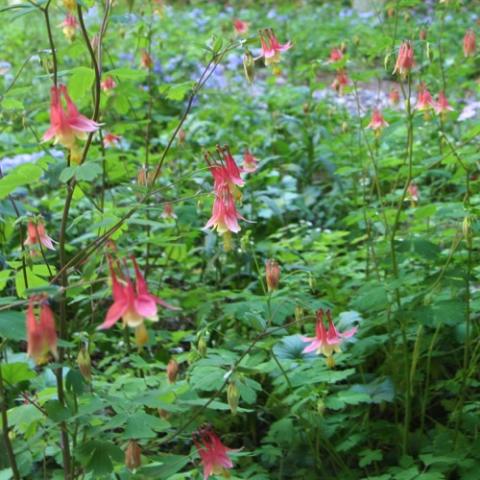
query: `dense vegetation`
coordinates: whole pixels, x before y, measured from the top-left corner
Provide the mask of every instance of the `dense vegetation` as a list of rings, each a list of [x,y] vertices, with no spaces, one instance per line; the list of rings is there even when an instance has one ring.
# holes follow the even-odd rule
[[[295,2],[116,0],[5,0],[0,7],[0,239],[0,424],[0,479],[190,479],[227,476],[240,479],[476,480],[480,466],[479,222],[479,59],[474,39],[480,20],[477,2],[400,0],[381,2]]]

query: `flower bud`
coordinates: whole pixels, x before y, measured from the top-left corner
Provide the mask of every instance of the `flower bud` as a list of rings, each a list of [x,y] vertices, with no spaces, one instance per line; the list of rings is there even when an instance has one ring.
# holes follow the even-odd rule
[[[167,369],[166,369],[168,381],[172,384],[176,382],[176,380],[178,372],[178,364],[176,360],[174,359],[170,359],[169,363],[168,361]]]
[[[77,364],[79,368],[81,374],[86,381],[90,383],[92,377],[91,372],[91,359],[88,351],[83,345],[78,353],[77,360]]]
[[[207,342],[204,336],[203,335],[199,338],[198,342],[197,349],[199,353],[202,357],[205,357],[207,353]]]
[[[168,420],[166,419],[170,418],[170,414],[167,410],[159,408],[157,410],[159,416],[162,418]]]
[[[64,7],[70,10],[72,10],[76,9],[77,3],[76,5],[76,0],[63,0]]]
[[[332,355],[325,357],[326,364],[328,368],[333,369],[335,366],[335,360],[333,355]]]
[[[280,266],[274,259],[270,259],[266,261],[266,279],[268,290],[269,292],[277,289],[279,283],[280,277]]]
[[[421,41],[422,40],[425,41],[427,37],[427,31],[425,29],[421,29],[419,33],[419,37]]]
[[[140,447],[134,440],[130,440],[125,451],[125,463],[126,467],[130,470],[134,470],[141,465],[141,451]]]
[[[147,329],[146,328],[144,324],[144,322],[137,327],[135,329],[135,342],[138,348],[141,349],[147,343],[149,338]]]
[[[254,59],[252,55],[248,50],[244,55],[243,58],[243,63],[244,73],[246,78],[249,83],[252,83],[254,79],[255,73],[255,63]]]
[[[181,146],[182,145],[185,143],[186,137],[186,133],[184,129],[180,129],[178,133],[178,142]]]
[[[469,239],[471,235],[471,219],[469,215],[468,215],[464,217],[462,224],[462,230],[463,234],[466,239]]]
[[[304,312],[303,308],[301,306],[297,305],[295,308],[295,319],[298,325],[299,323],[299,325],[303,324],[303,320]]]
[[[323,416],[326,408],[324,401],[321,399],[320,398],[317,402],[317,412],[322,416]]]
[[[237,386],[235,381],[231,381],[228,386],[227,389],[227,401],[230,408],[232,415],[236,415],[239,403],[240,394]]]

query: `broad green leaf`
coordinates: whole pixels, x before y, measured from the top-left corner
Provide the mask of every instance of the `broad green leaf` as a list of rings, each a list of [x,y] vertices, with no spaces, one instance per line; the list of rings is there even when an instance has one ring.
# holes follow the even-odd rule
[[[40,177],[43,171],[40,167],[34,164],[24,164],[15,168],[4,177],[0,179],[0,199],[4,198],[18,187],[26,185],[32,186]]]

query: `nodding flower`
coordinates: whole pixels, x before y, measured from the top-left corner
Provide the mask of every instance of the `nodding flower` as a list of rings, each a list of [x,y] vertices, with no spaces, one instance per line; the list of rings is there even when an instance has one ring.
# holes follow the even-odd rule
[[[159,298],[149,292],[148,285],[138,266],[135,258],[131,255],[131,260],[133,264],[135,272],[135,282],[134,284],[128,275],[121,272],[120,279],[115,272],[115,266],[111,258],[108,259],[112,288],[113,303],[108,310],[104,322],[97,329],[102,330],[111,328],[121,317],[123,322],[124,327],[128,326],[134,328],[140,327],[143,323],[145,319],[154,322],[158,321],[158,315],[157,304],[172,310],[179,310],[178,308],[171,305]]]
[[[256,171],[258,167],[257,164],[258,164],[258,160],[253,156],[251,152],[247,149],[244,153],[242,168],[243,172],[250,173],[252,173]]]
[[[27,237],[25,241],[24,240],[24,245],[33,246],[31,245],[39,244],[50,250],[55,250],[52,238],[48,235],[46,231],[45,226],[42,221],[35,222],[29,221],[27,225]]]
[[[50,352],[56,360],[58,359],[57,342],[57,335],[55,327],[55,321],[53,313],[49,306],[45,296],[35,296],[30,298],[26,314],[27,350],[27,354],[39,365],[46,363]],[[35,307],[40,306],[40,311],[38,319],[35,313]]]
[[[115,146],[119,144],[121,140],[121,137],[116,135],[112,133],[108,133],[104,136],[103,140],[103,144],[105,148],[107,148]]]
[[[239,19],[235,19],[233,23],[234,28],[236,33],[240,35],[246,34],[248,32],[249,28],[249,24],[246,22]]]
[[[372,113],[371,121],[370,122],[367,126],[367,128],[369,128],[373,130],[376,134],[379,134],[383,128],[389,125],[385,120],[381,112],[378,108],[375,108]]]
[[[339,48],[335,47],[330,51],[329,60],[329,62],[334,63],[340,61],[343,57],[344,56],[342,50]]]
[[[111,76],[107,76],[101,83],[101,87],[103,91],[108,92],[116,88],[117,85],[113,78]]]
[[[438,95],[437,100],[434,104],[434,108],[437,114],[441,115],[445,115],[448,111],[453,111],[453,108],[451,107],[445,94],[444,91],[440,91]]]
[[[260,31],[261,51],[261,57],[264,57],[266,66],[276,63],[279,63],[281,59],[281,53],[282,53],[290,49],[293,45],[292,46],[291,40],[284,44],[280,44],[274,33],[272,29],[268,28]]]
[[[463,41],[463,47],[464,55],[465,57],[474,56],[476,51],[476,39],[475,32],[471,29],[469,29],[465,34]]]
[[[192,438],[202,462],[203,468],[204,480],[206,480],[212,475],[228,476],[227,470],[233,468],[233,463],[228,453],[235,450],[227,447],[223,444],[210,425],[202,428],[192,434]]]
[[[397,105],[400,101],[400,94],[398,89],[394,87],[392,87],[389,93],[389,100],[392,105]]]
[[[54,144],[58,143],[70,149],[73,148],[76,138],[84,139],[87,133],[95,132],[99,129],[100,124],[80,114],[76,106],[68,95],[67,87],[64,84],[59,86],[52,86],[51,91],[50,123],[51,125],[43,137],[44,142],[54,139]],[[62,95],[66,105],[66,110],[62,102]]]
[[[415,206],[419,200],[420,195],[418,187],[415,183],[410,183],[407,190],[408,196],[410,199],[413,205]]]
[[[330,310],[326,311],[329,326],[327,331],[324,322],[324,311],[321,309],[316,312],[316,320],[315,337],[303,337],[302,340],[311,344],[303,349],[304,353],[315,352],[318,354],[322,354],[326,357],[332,357],[335,352],[341,352],[341,345],[344,340],[351,337],[356,333],[357,329],[356,327],[353,328],[341,333],[337,331],[334,325]]]
[[[427,111],[434,107],[434,103],[431,95],[424,82],[422,82],[419,87],[418,92],[418,96],[416,106],[415,104],[415,109],[419,111]]]
[[[412,46],[410,42],[405,41],[400,46],[395,66],[393,72],[393,74],[397,73],[404,77],[409,73],[415,64],[414,57],[414,51]]]
[[[343,94],[344,87],[348,85],[349,83],[349,79],[345,70],[341,70],[337,71],[335,78],[331,86],[334,89],[341,95]]]
[[[61,26],[65,37],[70,41],[72,41],[75,36],[76,32],[78,28],[78,23],[75,16],[69,13],[68,13],[64,20],[60,25],[60,28]]]

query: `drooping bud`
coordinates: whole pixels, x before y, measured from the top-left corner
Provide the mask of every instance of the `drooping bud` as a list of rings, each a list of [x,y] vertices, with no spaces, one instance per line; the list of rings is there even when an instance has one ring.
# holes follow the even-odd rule
[[[463,220],[462,225],[462,230],[463,234],[466,239],[470,239],[471,235],[471,219],[469,215],[466,215]]]
[[[398,89],[394,87],[390,90],[389,94],[389,98],[390,102],[392,105],[396,105],[399,103],[400,99],[400,94]]]
[[[77,364],[81,373],[83,377],[87,382],[91,382],[92,375],[91,370],[91,359],[89,354],[88,349],[82,346],[78,354],[77,359]]]
[[[125,451],[125,463],[126,467],[130,470],[134,470],[138,468],[141,464],[141,449],[139,445],[134,440],[130,440]]]
[[[139,170],[137,174],[137,183],[142,186],[146,187],[151,186],[154,176],[154,172],[152,171],[148,171],[146,167],[144,166],[139,169]]]
[[[63,0],[64,7],[70,10],[72,10],[76,9],[77,4],[76,1],[77,0]]]
[[[322,416],[323,416],[326,409],[325,402],[321,399],[320,398],[317,402],[317,412]]]
[[[475,55],[476,47],[476,39],[475,32],[471,29],[469,29],[465,34],[463,42],[463,46],[464,56],[466,57],[473,56]]]
[[[180,129],[178,133],[178,141],[179,145],[183,145],[185,143],[186,137],[186,133],[184,129]]]
[[[330,355],[325,358],[325,361],[328,368],[333,369],[335,366],[335,360],[333,355]]]
[[[153,61],[151,57],[147,51],[145,50],[143,50],[141,55],[141,59],[140,64],[141,62],[141,67],[145,68],[145,69],[149,70],[153,68]]]
[[[202,335],[201,335],[198,341],[197,347],[198,353],[199,353],[201,357],[205,357],[207,353],[207,342],[204,336]]]
[[[427,37],[427,33],[426,29],[421,29],[419,33],[419,36],[420,40],[425,41]]]
[[[148,342],[149,338],[147,329],[146,328],[144,323],[142,323],[137,327],[135,329],[135,342],[138,348],[142,349],[144,345]]]
[[[266,279],[267,287],[269,292],[276,290],[278,286],[280,278],[280,266],[276,261],[272,259],[268,259],[266,262]]]
[[[253,83],[255,74],[255,62],[253,57],[250,51],[247,50],[244,55],[243,58],[243,63],[244,73],[246,78],[249,83]]]
[[[177,361],[174,359],[170,359],[169,363],[168,361],[167,369],[166,369],[168,381],[172,384],[176,382],[176,380],[178,373],[179,367]]]
[[[227,389],[227,401],[230,408],[232,415],[236,415],[239,403],[240,395],[240,394],[239,390],[235,381],[231,381],[228,386]]]

